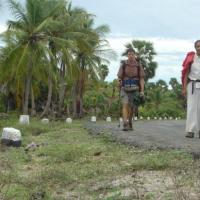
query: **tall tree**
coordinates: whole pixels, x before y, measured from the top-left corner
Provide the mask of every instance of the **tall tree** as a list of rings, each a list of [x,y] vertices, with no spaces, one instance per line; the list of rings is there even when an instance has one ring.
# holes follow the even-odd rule
[[[171,78],[169,82],[170,85],[172,89],[172,93],[173,91],[172,96],[174,96],[180,103],[181,106],[182,104],[182,108],[186,109],[186,99],[183,98],[182,93],[182,85],[178,82],[176,78]]]
[[[157,81],[156,84],[157,86],[163,88],[163,89],[167,89],[168,87],[167,83],[165,81],[161,79]]]
[[[23,113],[26,114],[28,113],[29,98],[32,80],[34,68],[37,68],[39,63],[43,60],[50,65],[52,64],[50,60],[48,55],[51,55],[51,53],[47,47],[48,41],[52,38],[51,31],[57,28],[59,21],[56,21],[56,16],[65,6],[65,0],[26,0],[25,8],[18,2],[14,0],[9,0],[9,7],[16,19],[16,21],[8,21],[9,28],[3,35],[3,37],[10,41],[15,40],[15,46],[8,52],[7,56],[4,60],[3,65],[11,64],[9,66],[15,69],[13,75],[17,78],[18,82],[24,81],[24,85],[22,90],[24,91],[23,99]]]
[[[83,113],[83,95],[85,87],[85,83],[88,78],[88,75],[94,79],[100,79],[100,69],[99,67],[102,63],[102,61],[106,61],[106,54],[108,54],[115,55],[112,51],[107,48],[107,41],[103,38],[105,34],[109,32],[109,30],[108,26],[104,25],[95,28],[94,25],[94,21],[93,17],[89,16],[87,17],[84,26],[83,32],[87,34],[87,37],[85,41],[85,45],[82,45],[84,41],[80,41],[78,44],[78,50],[76,53],[76,62],[78,66],[79,70],[78,77],[75,83],[73,88],[74,106],[73,105],[74,111],[74,117],[82,117]]]
[[[32,113],[35,114],[36,104],[38,95],[47,95],[47,99],[45,107],[41,116],[47,115],[50,109],[50,105],[53,105],[52,99],[54,99],[58,105],[59,112],[62,112],[63,104],[66,93],[66,89],[70,89],[73,84],[74,91],[73,95],[76,106],[80,101],[81,108],[81,112],[74,113],[82,113],[82,101],[85,84],[90,75],[90,79],[101,79],[101,71],[99,67],[106,61],[105,56],[105,49],[108,54],[107,43],[103,35],[109,31],[108,27],[104,25],[98,27],[94,27],[94,16],[79,8],[74,8],[64,0],[26,0],[25,6],[14,0],[8,0],[10,8],[16,19],[15,21],[8,21],[8,30],[0,35],[6,45],[1,49],[0,64],[0,71],[9,78],[3,80],[8,82],[10,90],[16,91],[15,94],[18,108],[22,105],[24,114],[28,114],[29,105],[32,105]],[[37,86],[45,88],[45,93],[37,89]],[[44,102],[44,97],[40,97]],[[77,110],[78,106],[74,108]]]
[[[175,93],[179,96],[181,93],[181,87],[182,87],[180,83],[179,84],[176,78],[171,78],[169,82],[170,85]]]
[[[100,69],[101,79],[104,80],[105,80],[105,79],[107,76],[109,72],[108,66],[104,64],[102,64],[100,65]]]
[[[147,81],[149,79],[154,77],[155,75],[155,71],[157,67],[157,63],[154,61],[154,57],[156,54],[152,43],[147,41],[141,40],[132,40],[131,42],[125,45],[126,49],[123,55],[127,55],[127,50],[131,48],[132,49],[134,49],[139,60],[144,68],[146,76],[145,79]]]
[[[69,3],[63,13],[62,12],[56,17],[62,22],[62,26],[59,26],[59,29],[51,32],[51,34],[54,38],[59,36],[64,39],[68,42],[67,46],[63,48],[62,42],[59,46],[58,43],[53,40],[50,41],[49,45],[52,55],[58,60],[57,64],[59,71],[57,78],[58,78],[59,85],[58,98],[59,96],[58,103],[58,111],[60,115],[63,110],[63,105],[67,87],[74,80],[77,75],[76,71],[77,66],[73,62],[75,54],[74,53],[78,47],[77,43],[81,44],[82,46],[86,46],[87,44],[85,41],[88,36],[86,32],[85,34],[82,27],[88,15],[86,11],[82,9],[74,8],[72,9],[71,3]],[[49,72],[49,84],[48,97],[46,105],[44,111],[41,116],[47,115],[50,107],[52,92],[52,76]],[[68,85],[67,83],[68,80]]]
[[[80,8],[72,8],[72,4],[70,3],[69,3],[66,8],[66,13],[65,11],[64,17],[64,19],[62,15],[62,19],[64,23],[64,32],[63,37],[69,41],[71,41],[72,45],[67,47],[67,48],[59,50],[60,67],[59,68],[59,85],[58,98],[59,96],[58,109],[60,115],[64,110],[64,106],[63,105],[68,91],[66,91],[71,89],[73,84],[77,78],[78,74],[78,66],[76,63],[74,58],[76,54],[75,52],[78,50],[78,43],[80,47],[81,46],[87,46],[87,43],[85,41],[88,37],[87,33],[84,33],[84,28],[85,18],[87,18],[90,14],[87,13],[84,9]]]

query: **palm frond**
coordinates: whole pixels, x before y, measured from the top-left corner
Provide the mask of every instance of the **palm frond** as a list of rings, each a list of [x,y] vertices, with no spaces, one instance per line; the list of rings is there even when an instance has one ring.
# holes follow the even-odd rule
[[[8,0],[8,5],[13,15],[14,15],[17,20],[24,21],[26,23],[28,23],[25,12],[25,9],[21,6],[22,5],[14,0]]]

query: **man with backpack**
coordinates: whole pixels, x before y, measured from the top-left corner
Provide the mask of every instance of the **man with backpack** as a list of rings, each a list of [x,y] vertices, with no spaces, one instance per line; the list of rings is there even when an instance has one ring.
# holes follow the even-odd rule
[[[187,54],[185,59],[183,63],[182,76],[182,95],[187,98],[187,110],[186,129],[186,133],[185,137],[190,138],[194,138],[194,134],[197,133],[200,139],[200,40],[197,40],[194,44],[194,45],[196,52],[190,52]]]
[[[128,60],[122,62],[117,75],[119,80],[120,90],[120,94],[122,101],[122,109],[123,125],[123,129],[124,131],[133,130],[132,123],[132,119],[134,116],[134,110],[141,98],[144,98],[144,79],[145,75],[144,70],[138,59],[136,57],[135,51],[132,49],[128,49],[127,52]]]

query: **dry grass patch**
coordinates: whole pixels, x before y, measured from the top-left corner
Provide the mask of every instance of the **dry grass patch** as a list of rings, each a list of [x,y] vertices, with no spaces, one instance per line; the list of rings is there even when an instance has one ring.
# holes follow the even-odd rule
[[[82,125],[82,121],[74,121],[72,125],[67,124],[63,121],[51,122],[47,125],[42,123],[36,119],[31,119],[30,126],[23,126],[18,124],[17,118],[12,118],[8,120],[0,120],[0,128],[7,126],[11,126],[19,129],[22,133],[23,139],[22,147],[18,148],[0,146],[0,192],[1,194],[0,199],[18,200],[39,199],[57,200],[72,199],[107,199],[113,200],[120,199],[156,199],[160,194],[163,199],[178,199],[186,191],[192,194],[198,195],[198,184],[197,177],[199,167],[197,168],[199,161],[193,162],[192,157],[185,153],[178,151],[149,151],[127,146],[113,142],[112,138],[101,136],[96,137],[89,135]],[[32,142],[46,145],[39,145],[35,150],[25,151],[26,145]],[[195,170],[195,177],[190,169]],[[181,172],[179,177],[176,172]],[[159,189],[160,184],[164,186]],[[177,179],[172,179],[176,175]],[[184,189],[181,194],[181,188]]]

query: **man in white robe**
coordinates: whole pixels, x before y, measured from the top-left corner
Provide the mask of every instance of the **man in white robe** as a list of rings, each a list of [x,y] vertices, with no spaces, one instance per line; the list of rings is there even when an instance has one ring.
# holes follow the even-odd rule
[[[186,137],[189,138],[194,138],[195,133],[198,133],[200,139],[200,40],[195,41],[195,47],[196,51],[193,57],[193,60],[191,64],[186,72],[185,77],[183,81],[183,85],[182,92],[183,96],[187,97],[187,110],[186,129]]]

